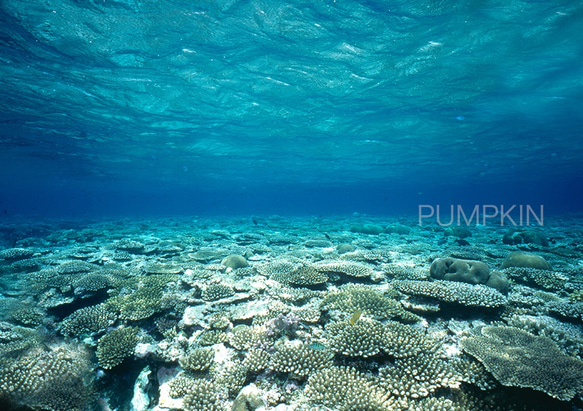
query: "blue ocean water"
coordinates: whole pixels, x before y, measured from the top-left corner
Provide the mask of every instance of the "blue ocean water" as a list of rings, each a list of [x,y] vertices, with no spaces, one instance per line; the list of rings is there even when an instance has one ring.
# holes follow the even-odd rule
[[[313,1],[218,1],[58,0],[28,2],[5,0],[0,6],[0,216],[33,215],[61,216],[211,214],[331,214],[335,213],[416,214],[419,204],[544,204],[548,213],[581,211],[583,188],[583,3],[579,1]]]
[[[0,0],[0,410],[106,411],[219,410],[433,410],[583,410],[583,0],[42,0]]]

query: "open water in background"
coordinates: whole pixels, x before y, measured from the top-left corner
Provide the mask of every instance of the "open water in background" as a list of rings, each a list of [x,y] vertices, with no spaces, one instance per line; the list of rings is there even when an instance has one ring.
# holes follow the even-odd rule
[[[197,214],[331,214],[335,213],[416,214],[418,204],[545,204],[547,214],[581,211],[583,192],[583,3],[579,1],[288,1],[92,1],[54,0],[31,2],[7,0],[0,3],[0,219],[12,216],[127,216]]]

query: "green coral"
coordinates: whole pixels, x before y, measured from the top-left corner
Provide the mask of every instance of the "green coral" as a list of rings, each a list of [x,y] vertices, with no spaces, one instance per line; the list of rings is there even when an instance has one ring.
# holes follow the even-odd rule
[[[260,273],[268,276],[272,279],[286,285],[299,286],[311,286],[325,283],[328,279],[327,274],[318,270],[312,265],[305,263],[300,260],[292,260],[280,259],[264,265],[260,265],[257,269]]]
[[[380,320],[397,318],[407,322],[411,322],[420,321],[420,317],[407,311],[396,301],[367,286],[357,285],[342,286],[339,291],[332,292],[327,294],[324,299],[321,308],[328,309],[335,309],[340,310],[351,315],[357,310],[361,310],[364,315]]]
[[[546,337],[533,335],[516,327],[498,326],[489,326],[481,329],[481,335],[475,335],[461,340],[461,344],[464,350],[481,362],[485,367],[503,386],[525,387],[544,392],[550,396],[563,401],[568,401],[583,390],[583,361],[563,353],[553,341]]]
[[[453,303],[465,306],[473,307],[492,308],[499,308],[503,306],[507,303],[506,297],[491,287],[480,284],[475,285],[464,283],[440,280],[436,281],[394,280],[391,285],[402,293],[434,299],[447,303]]]
[[[281,344],[272,357],[269,367],[275,371],[281,373],[288,373],[290,377],[297,378],[303,378],[312,372],[323,367],[331,366],[332,353],[326,350],[318,350],[311,348],[309,345],[298,343]]]
[[[110,311],[117,313],[121,319],[125,320],[136,321],[148,318],[157,313],[162,312],[162,303],[163,291],[166,284],[179,278],[174,275],[150,275],[144,276],[134,277],[118,282],[113,293],[114,295],[105,302],[106,308]]]
[[[377,411],[390,409],[386,392],[379,387],[376,380],[351,367],[331,367],[318,370],[309,376],[305,392],[306,396],[312,403],[323,405],[330,408],[341,411],[350,411],[354,410],[365,411]]]
[[[201,298],[206,301],[213,301],[233,296],[235,293],[233,289],[229,286],[224,284],[218,283],[211,283],[204,288],[201,294]]]
[[[60,327],[61,332],[66,335],[76,336],[76,337],[86,333],[98,332],[103,330],[114,323],[117,317],[114,313],[110,312],[103,304],[98,304],[100,305],[90,306],[77,310],[67,317],[62,320]]]
[[[217,383],[203,379],[196,379],[188,391],[183,400],[183,407],[185,411],[222,411],[221,402],[221,394]]]
[[[34,409],[57,411],[83,411],[91,407],[95,398],[92,382],[91,367],[87,353],[74,346],[61,346],[50,351],[37,347],[16,358],[6,357],[0,360],[0,397]]]
[[[326,260],[315,264],[314,266],[318,271],[323,272],[329,275],[338,274],[345,275],[349,277],[362,278],[370,277],[374,271],[367,265],[356,262],[344,260]]]
[[[350,322],[339,322],[331,323],[326,326],[326,331],[331,349],[335,352],[348,356],[370,357],[379,354],[384,343],[386,330],[382,323],[374,320],[366,319],[359,319],[353,324]]]
[[[136,327],[124,327],[112,331],[102,337],[98,341],[96,353],[99,365],[105,369],[110,369],[122,363],[123,360],[133,355],[135,347],[138,341],[137,333],[140,330]]]
[[[188,371],[197,372],[201,371],[205,371],[213,365],[214,361],[214,356],[215,354],[213,348],[207,348],[199,347],[190,351],[187,355],[180,358],[179,363],[182,368]]]

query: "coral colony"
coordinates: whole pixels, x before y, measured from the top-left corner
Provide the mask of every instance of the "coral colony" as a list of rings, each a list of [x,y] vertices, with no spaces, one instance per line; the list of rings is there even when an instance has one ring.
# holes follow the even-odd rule
[[[9,406],[58,411],[121,409],[166,411],[325,410],[568,410],[581,408],[583,387],[583,297],[583,267],[572,262],[583,258],[579,225],[554,227],[552,240],[542,229],[493,225],[444,227],[439,222],[365,217],[305,219],[274,217],[259,219],[230,218],[192,221],[176,219],[110,222],[63,228],[55,225],[44,237],[28,237],[0,250],[1,309],[0,334],[0,399]]]

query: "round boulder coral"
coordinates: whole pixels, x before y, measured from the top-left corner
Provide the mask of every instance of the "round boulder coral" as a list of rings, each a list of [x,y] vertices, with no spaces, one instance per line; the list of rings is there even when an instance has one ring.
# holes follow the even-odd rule
[[[546,270],[552,270],[551,265],[543,258],[539,256],[533,254],[529,254],[520,252],[513,252],[508,255],[505,260],[502,264],[501,268],[518,267],[530,268]]]
[[[455,259],[451,258],[443,258],[434,261],[430,268],[430,272],[431,276],[437,279],[464,282],[472,284],[485,284],[489,278],[489,267],[484,263],[479,261]]]

